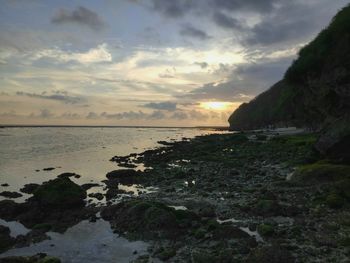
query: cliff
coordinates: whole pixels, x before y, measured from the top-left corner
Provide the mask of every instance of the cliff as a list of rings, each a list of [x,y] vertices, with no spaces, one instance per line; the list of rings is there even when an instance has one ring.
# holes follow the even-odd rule
[[[342,127],[345,125],[337,123],[347,123],[350,110],[350,4],[339,12],[332,20],[329,26],[325,29],[310,43],[301,49],[298,57],[287,70],[283,79],[248,103],[244,103],[230,116],[229,121],[231,130],[246,130],[257,129],[272,126],[288,126],[307,127],[316,130],[321,130],[331,126],[333,122]]]

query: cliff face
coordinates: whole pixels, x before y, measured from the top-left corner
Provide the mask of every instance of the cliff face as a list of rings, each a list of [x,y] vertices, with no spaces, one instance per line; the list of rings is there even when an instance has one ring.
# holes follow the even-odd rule
[[[321,32],[312,42],[300,50],[298,58],[293,63],[287,71],[283,79],[248,103],[244,103],[230,116],[229,121],[231,130],[246,130],[263,128],[271,125],[276,126],[283,126],[290,125],[302,127],[307,127],[315,129],[321,129],[330,125],[334,122],[345,122],[350,114],[350,4],[335,16],[328,27]]]

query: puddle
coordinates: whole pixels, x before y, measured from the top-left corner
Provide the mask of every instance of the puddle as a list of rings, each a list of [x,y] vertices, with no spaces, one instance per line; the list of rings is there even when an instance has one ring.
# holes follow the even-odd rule
[[[240,227],[240,229],[256,239],[257,242],[264,242],[263,238],[261,236],[257,231],[252,231],[248,229],[250,228],[246,227]]]
[[[51,232],[46,233],[51,237],[51,240],[46,240],[28,247],[12,249],[0,255],[0,257],[11,256],[22,256],[33,255],[37,253],[43,253],[60,258],[63,263],[73,263],[77,262],[92,263],[98,262],[105,263],[114,262],[123,263],[129,262],[141,255],[147,253],[148,244],[141,241],[137,241],[131,242],[126,239],[114,234],[108,222],[101,219],[94,223],[83,221],[68,230],[63,234]],[[137,254],[133,253],[137,250]]]
[[[278,216],[276,217],[272,217],[271,219],[275,222],[280,225],[293,225],[294,223],[294,219],[289,217]]]
[[[227,223],[231,222],[229,223],[237,223],[242,221],[232,218],[229,219],[222,220],[218,219],[217,218],[217,222],[220,224]]]
[[[155,187],[143,187],[143,186],[138,184],[128,185],[119,184],[118,187],[118,189],[123,190],[127,192],[129,192],[133,194],[131,195],[138,196],[140,195],[138,194],[147,194],[156,192],[159,189]]]
[[[0,219],[0,225],[2,225],[8,227],[10,230],[10,234],[12,237],[16,237],[19,235],[26,235],[29,231],[30,233],[30,229],[28,229],[23,225],[20,223],[16,221],[7,221]]]
[[[189,210],[184,206],[168,206],[175,209],[176,210]]]
[[[264,241],[260,234],[256,231],[252,231],[247,227],[240,227],[238,228],[245,232],[249,235],[255,238],[257,242],[264,242]],[[226,223],[237,223],[242,222],[242,221],[232,218],[223,220],[217,219],[217,222],[221,224]]]

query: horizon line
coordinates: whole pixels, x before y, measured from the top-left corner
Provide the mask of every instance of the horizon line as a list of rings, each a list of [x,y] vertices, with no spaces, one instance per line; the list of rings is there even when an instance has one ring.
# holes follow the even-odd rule
[[[48,128],[52,127],[52,128],[56,127],[67,128],[176,128],[189,129],[193,128],[212,129],[229,129],[229,126],[153,126],[131,125],[80,125],[46,125],[38,124],[40,125],[28,124],[0,124],[0,128],[23,128],[27,127],[28,128]]]

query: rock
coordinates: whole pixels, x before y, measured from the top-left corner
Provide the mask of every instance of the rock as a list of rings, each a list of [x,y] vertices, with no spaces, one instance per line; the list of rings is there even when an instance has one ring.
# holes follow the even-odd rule
[[[322,162],[315,163],[301,166],[293,173],[290,179],[290,182],[299,184],[312,185],[317,184],[328,183],[350,178],[350,166],[348,165],[333,164]]]
[[[55,169],[54,167],[50,167],[46,168],[43,168],[43,171],[51,171]]]
[[[90,188],[100,186],[99,184],[95,183],[87,183],[80,186],[85,190],[89,190]]]
[[[3,196],[7,198],[18,198],[23,196],[23,195],[17,192],[5,191],[4,191],[0,193],[0,196]]]
[[[185,206],[190,210],[197,214],[198,216],[203,217],[216,217],[216,214],[215,207],[209,203],[205,201],[198,201],[190,200],[185,203]]]
[[[106,174],[106,177],[110,180],[119,182],[123,184],[134,184],[139,182],[141,178],[140,177],[140,173],[132,169],[123,169],[119,170],[115,170],[110,172]]]
[[[10,185],[8,183],[4,183],[0,185],[3,187],[8,187]]]
[[[271,236],[273,235],[275,231],[274,232],[274,227],[272,225],[268,224],[260,224],[259,226],[258,224],[257,230],[259,234],[265,237]]]
[[[48,256],[44,253],[39,253],[39,254],[32,256],[12,256],[8,257],[0,258],[0,263],[61,263],[61,261],[57,258]]]
[[[66,178],[73,177],[77,176],[77,174],[68,172],[64,173],[63,173],[57,176],[59,178]]]
[[[25,184],[23,188],[20,189],[21,192],[29,194],[33,194],[33,192],[41,185],[33,183],[28,183],[30,184]]]
[[[315,149],[317,149],[321,154],[349,163],[350,161],[350,116],[345,116],[339,119],[328,125],[324,132],[320,137],[315,145]]]
[[[229,225],[221,225],[213,231],[213,238],[216,240],[238,239],[241,239],[246,238],[246,239],[250,238],[250,235],[245,232],[237,227]]]
[[[25,247],[29,246],[34,243],[38,243],[48,239],[50,239],[51,238],[44,233],[48,231],[48,229],[34,229],[25,235],[20,235],[16,237],[16,243],[15,247],[19,248],[20,247]]]
[[[142,236],[153,239],[160,236],[173,237],[183,234],[185,229],[191,227],[192,223],[199,220],[198,216],[191,212],[184,210],[176,210],[161,203],[157,202],[135,200],[121,203],[107,207],[101,211],[102,218],[110,222],[112,227],[120,233],[124,233],[127,232],[135,235]]]
[[[102,200],[104,197],[102,193],[91,193],[87,196],[94,198],[96,198],[98,200]]]
[[[12,221],[20,214],[26,211],[26,207],[22,204],[19,204],[15,202],[12,200],[4,200],[0,201],[0,212],[1,218],[6,220],[7,221]]]
[[[0,225],[0,253],[2,253],[9,249],[14,245],[15,241],[15,239],[10,236],[10,229],[7,227]]]
[[[263,246],[265,247],[258,248],[252,251],[248,257],[246,261],[246,263],[281,263],[281,262],[286,263],[292,263],[296,262],[292,255],[288,250],[283,249],[278,246]]]
[[[338,209],[342,207],[343,207],[344,203],[345,203],[344,198],[342,198],[339,194],[335,193],[330,193],[326,198],[326,203],[329,207],[334,209]]]
[[[261,199],[263,200],[259,200],[253,208],[254,215],[255,214],[265,216],[275,216],[280,215],[281,211],[281,207],[280,206],[276,200],[269,200]]]
[[[84,200],[86,197],[86,191],[81,187],[73,182],[67,177],[57,178],[44,183],[35,190],[33,198],[37,201],[43,206],[64,207],[79,207],[84,206]]]
[[[171,248],[163,248],[163,247],[156,251],[153,256],[160,259],[161,260],[166,262],[168,260],[176,255],[176,251],[175,249],[170,247]]]

